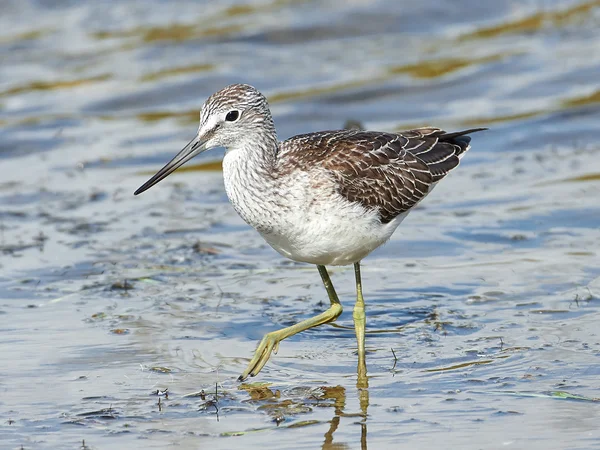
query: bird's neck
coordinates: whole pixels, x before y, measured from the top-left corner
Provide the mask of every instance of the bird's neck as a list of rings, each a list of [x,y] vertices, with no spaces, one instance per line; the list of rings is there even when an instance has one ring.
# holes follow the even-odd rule
[[[277,200],[273,193],[276,189],[276,181],[273,177],[277,160],[278,144],[275,133],[270,133],[269,136],[263,136],[259,139],[248,139],[238,147],[228,149],[223,160],[223,170],[226,192],[234,208],[247,223],[254,227],[260,232],[268,232],[273,219],[267,213],[273,209],[270,203]]]

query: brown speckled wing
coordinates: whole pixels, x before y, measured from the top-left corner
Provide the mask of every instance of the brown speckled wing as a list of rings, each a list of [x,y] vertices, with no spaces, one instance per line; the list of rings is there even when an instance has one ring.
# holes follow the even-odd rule
[[[339,184],[339,193],[352,202],[356,202],[368,208],[377,209],[382,223],[387,223],[400,214],[407,211],[425,197],[434,183],[440,180],[459,163],[459,156],[469,148],[470,139],[466,134],[481,130],[476,129],[453,133],[448,133],[436,128],[421,128],[396,134],[355,130],[326,131],[296,136],[282,143],[280,149],[280,154],[287,164],[303,170],[319,167],[326,169]]]

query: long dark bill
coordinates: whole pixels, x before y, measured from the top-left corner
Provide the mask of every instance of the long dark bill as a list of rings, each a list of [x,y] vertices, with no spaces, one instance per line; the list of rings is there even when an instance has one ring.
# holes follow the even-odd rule
[[[156,184],[194,157],[206,150],[204,146],[204,140],[197,136],[188,143],[177,155],[153,176],[145,183],[134,192],[134,196],[140,194]]]

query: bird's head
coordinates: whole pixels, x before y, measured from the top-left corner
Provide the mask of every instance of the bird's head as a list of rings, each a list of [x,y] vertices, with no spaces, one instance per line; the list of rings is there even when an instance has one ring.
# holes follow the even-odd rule
[[[244,84],[234,84],[226,87],[210,96],[203,105],[200,114],[200,122],[196,136],[169,162],[135,192],[137,196],[159,182],[191,159],[207,150],[217,147],[225,147],[227,151],[234,151],[243,147],[250,142],[260,145],[261,141],[276,140],[275,129],[266,98],[254,87]]]

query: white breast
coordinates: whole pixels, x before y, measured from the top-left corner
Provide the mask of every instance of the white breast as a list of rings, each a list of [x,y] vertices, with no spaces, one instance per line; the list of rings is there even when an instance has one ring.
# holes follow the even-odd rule
[[[336,192],[334,181],[325,173],[294,171],[274,181],[248,164],[248,160],[240,151],[226,153],[223,163],[226,192],[234,208],[247,223],[255,228],[274,249],[284,256],[296,261],[322,265],[348,265],[359,261],[388,240],[408,213],[401,214],[389,223],[381,224],[376,211],[367,209],[357,203],[352,203]]]

